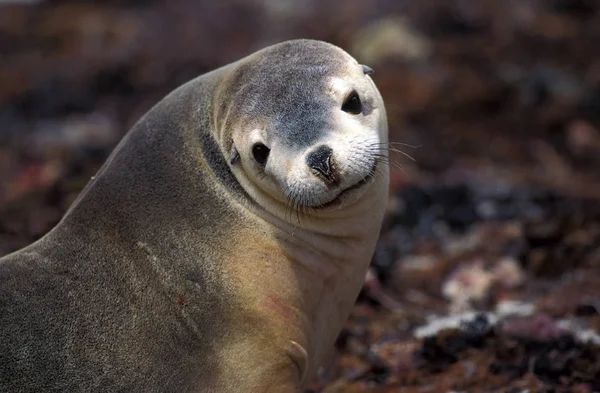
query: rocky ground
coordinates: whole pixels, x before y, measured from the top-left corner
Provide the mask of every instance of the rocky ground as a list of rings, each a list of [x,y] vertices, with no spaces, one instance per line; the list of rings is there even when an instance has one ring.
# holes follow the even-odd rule
[[[311,386],[311,392],[600,392],[600,196],[600,59],[597,48],[600,37],[600,3],[593,0],[459,0],[233,1],[45,1],[18,4],[0,3],[0,256],[23,246],[50,230],[131,124],[164,94],[190,78],[274,42],[299,37],[323,39],[338,44],[375,69],[374,78],[386,100],[394,160],[389,211],[373,263],[357,305],[337,343],[338,354]]]

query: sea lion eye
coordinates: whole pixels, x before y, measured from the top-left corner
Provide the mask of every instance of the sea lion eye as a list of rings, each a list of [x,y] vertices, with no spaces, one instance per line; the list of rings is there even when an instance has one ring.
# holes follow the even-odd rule
[[[362,112],[362,104],[357,92],[356,91],[352,91],[343,104],[341,109],[346,112],[357,115]]]
[[[263,144],[259,142],[260,143],[255,143],[252,148],[252,152],[253,156],[257,163],[261,165],[261,166],[265,166],[266,163],[269,156],[270,150],[270,149]]]

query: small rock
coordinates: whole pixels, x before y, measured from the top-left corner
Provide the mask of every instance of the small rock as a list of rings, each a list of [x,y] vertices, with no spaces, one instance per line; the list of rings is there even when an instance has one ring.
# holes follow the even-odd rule
[[[450,278],[443,284],[442,293],[452,304],[451,308],[456,311],[468,308],[471,302],[484,300],[487,296],[492,285],[492,274],[484,269],[483,264],[479,261],[466,266],[462,266],[450,276]]]
[[[515,288],[523,284],[525,278],[525,274],[519,263],[514,258],[507,257],[499,261],[494,267],[491,272],[493,281],[504,288],[509,289]]]
[[[512,316],[527,316],[531,315],[535,312],[536,308],[533,304],[520,302],[516,301],[505,300],[498,303],[495,311],[497,316],[502,319]]]
[[[414,29],[406,19],[401,17],[397,18],[380,19],[369,25],[359,32],[351,52],[361,61],[367,64],[376,64],[386,58],[399,58],[407,60],[422,60],[428,58],[432,51],[431,44],[429,39]]]
[[[434,336],[445,330],[459,329],[464,326],[485,316],[486,324],[491,327],[497,323],[498,319],[494,314],[490,313],[464,312],[466,313],[457,314],[445,317],[431,317],[426,325],[419,327],[414,330],[414,337],[421,339],[427,337]]]
[[[508,319],[503,322],[502,327],[503,334],[504,333],[511,336],[539,341],[552,341],[570,333],[570,330],[560,327],[552,318],[545,314],[537,314],[529,317]]]

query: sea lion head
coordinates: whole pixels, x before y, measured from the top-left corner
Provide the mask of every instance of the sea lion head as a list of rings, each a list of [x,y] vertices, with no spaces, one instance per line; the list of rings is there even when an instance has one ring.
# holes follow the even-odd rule
[[[310,214],[349,206],[361,200],[378,181],[387,184],[387,119],[382,99],[370,75],[374,70],[359,63],[340,48],[324,42],[309,40],[293,40],[269,47],[235,63],[227,70],[215,95],[214,115],[218,138],[235,176],[248,193],[262,205],[268,205],[271,211],[277,204]]]

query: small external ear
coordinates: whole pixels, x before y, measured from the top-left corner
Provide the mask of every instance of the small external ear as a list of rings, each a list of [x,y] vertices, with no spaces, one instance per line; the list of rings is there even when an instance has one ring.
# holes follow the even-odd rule
[[[235,147],[232,148],[230,163],[232,165],[234,165],[239,161],[240,157],[239,153]]]
[[[365,65],[361,65],[362,68],[365,75],[373,74],[374,72],[375,71],[371,68]]]

